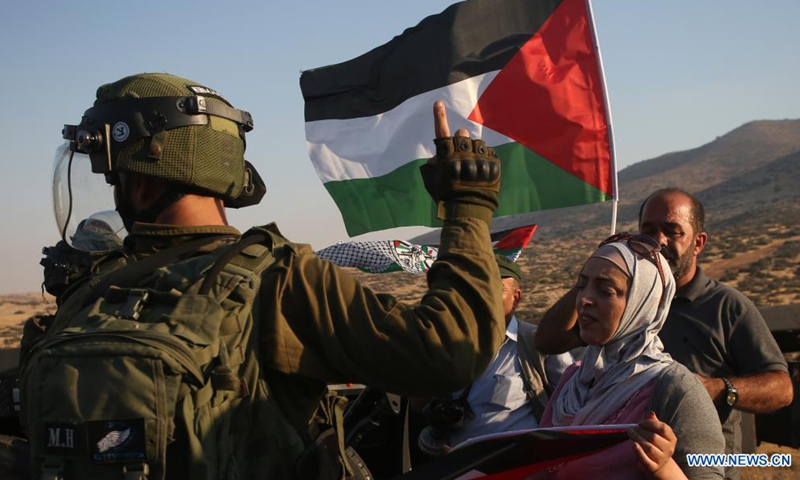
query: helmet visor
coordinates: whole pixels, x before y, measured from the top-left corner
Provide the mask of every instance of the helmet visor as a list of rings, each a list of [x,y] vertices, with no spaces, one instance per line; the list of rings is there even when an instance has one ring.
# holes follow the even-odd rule
[[[70,151],[69,145],[66,143],[57,149],[54,161],[52,189],[52,195],[55,219],[59,234],[68,245],[81,251],[96,252],[114,250],[122,247],[122,242],[127,233],[119,216],[115,209],[114,188],[106,183],[103,175],[92,173],[90,158],[85,154]]]

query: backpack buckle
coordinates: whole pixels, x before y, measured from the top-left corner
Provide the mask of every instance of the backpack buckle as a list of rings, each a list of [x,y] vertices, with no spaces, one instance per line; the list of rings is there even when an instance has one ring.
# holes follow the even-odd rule
[[[64,463],[63,459],[60,460],[46,459],[42,466],[40,480],[63,480]]]
[[[140,463],[138,464],[131,464],[123,466],[123,478],[126,480],[147,480],[149,473],[149,465],[146,463]]]
[[[143,307],[149,296],[149,292],[144,289],[130,289],[126,303],[118,314],[120,317],[132,320],[137,320]]]

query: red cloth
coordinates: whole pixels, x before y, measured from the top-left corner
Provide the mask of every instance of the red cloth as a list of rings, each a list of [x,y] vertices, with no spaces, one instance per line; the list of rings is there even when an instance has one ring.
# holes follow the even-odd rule
[[[641,479],[646,478],[638,466],[639,461],[631,439],[617,445],[588,456],[567,462],[550,468],[547,475],[538,478],[566,479],[575,478],[604,478],[627,479]],[[656,377],[633,397],[618,411],[602,424],[613,424],[636,423],[644,419],[649,411],[650,401],[656,385]],[[576,372],[580,364],[576,363],[567,368],[547,405],[540,423],[541,428],[552,427],[552,412],[553,400],[557,398],[564,385]]]

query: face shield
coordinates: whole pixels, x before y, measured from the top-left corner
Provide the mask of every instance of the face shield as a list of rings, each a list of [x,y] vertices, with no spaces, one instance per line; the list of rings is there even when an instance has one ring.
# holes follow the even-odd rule
[[[122,247],[122,241],[127,234],[119,214],[115,211],[114,187],[106,183],[104,175],[93,173],[89,155],[71,151],[67,142],[57,149],[54,161],[52,191],[53,204],[56,223],[60,235],[67,244],[76,249],[89,252],[97,252],[114,250]]]

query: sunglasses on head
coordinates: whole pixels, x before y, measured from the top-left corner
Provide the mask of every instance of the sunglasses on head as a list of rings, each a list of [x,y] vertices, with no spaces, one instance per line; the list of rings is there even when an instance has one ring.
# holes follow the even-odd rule
[[[657,241],[645,235],[636,235],[626,232],[622,232],[611,236],[606,239],[599,244],[597,248],[613,243],[624,243],[635,253],[641,257],[649,259],[656,267],[660,277],[662,285],[662,293],[659,302],[659,307],[663,304],[666,291],[666,284],[665,277],[658,253],[661,251],[662,247]]]

